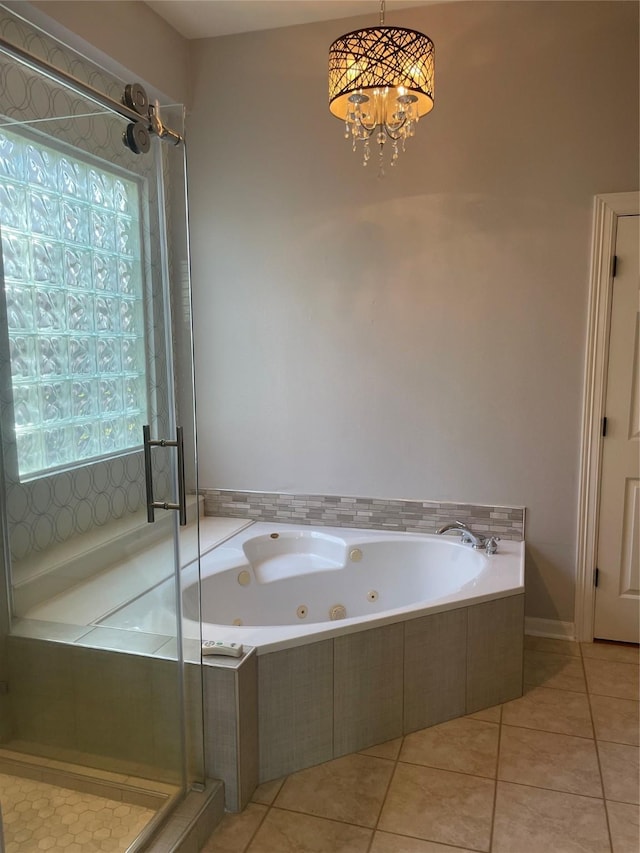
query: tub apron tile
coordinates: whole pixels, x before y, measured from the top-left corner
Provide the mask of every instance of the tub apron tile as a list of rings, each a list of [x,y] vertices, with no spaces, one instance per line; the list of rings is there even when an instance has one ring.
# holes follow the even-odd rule
[[[333,757],[333,639],[262,655],[258,660],[260,783],[287,775],[296,770],[329,760]]]
[[[406,621],[405,626],[404,690],[404,732],[409,733],[465,714],[466,701],[467,609],[461,608]]]
[[[335,695],[334,708],[334,753],[336,757],[360,750],[400,736],[402,732],[403,639],[404,629],[402,624],[390,625],[334,638]]]
[[[468,607],[467,662],[467,714],[520,697],[523,691],[524,599],[524,595],[515,595]]]

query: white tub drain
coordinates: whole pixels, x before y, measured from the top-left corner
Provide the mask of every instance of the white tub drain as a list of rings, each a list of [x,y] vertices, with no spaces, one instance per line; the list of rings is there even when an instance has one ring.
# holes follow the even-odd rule
[[[367,594],[367,598],[370,602],[374,602],[378,600],[379,594],[377,590],[370,590]]]
[[[301,619],[306,617],[308,613],[308,607],[305,605],[300,605],[297,609],[296,613],[297,613],[298,618],[302,618]]]
[[[346,618],[347,613],[345,607],[341,604],[336,604],[330,608],[329,612],[329,616],[331,620],[338,620]]]

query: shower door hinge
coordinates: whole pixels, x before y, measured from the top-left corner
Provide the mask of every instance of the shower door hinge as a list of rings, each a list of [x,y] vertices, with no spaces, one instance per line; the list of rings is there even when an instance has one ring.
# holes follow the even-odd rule
[[[599,568],[596,567],[594,570],[594,587],[598,588],[599,582]]]
[[[614,255],[612,259],[612,278],[616,278],[617,269],[618,259],[617,255]]]

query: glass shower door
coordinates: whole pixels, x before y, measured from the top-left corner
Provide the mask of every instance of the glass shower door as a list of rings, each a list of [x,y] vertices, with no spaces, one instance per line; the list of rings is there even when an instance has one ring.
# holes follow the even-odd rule
[[[184,636],[180,610],[181,578],[198,576],[198,522],[186,209],[183,150],[152,138],[149,153],[135,154],[123,143],[129,122],[66,85],[0,52],[0,234],[1,238],[0,355],[2,552],[10,627],[2,643],[0,680],[9,686],[0,706],[0,767],[27,755],[64,763],[75,778],[96,776],[123,791],[131,778],[148,780],[147,790],[167,796],[203,779],[199,627],[191,624]],[[152,447],[149,466],[156,503],[173,505],[184,492],[188,525],[180,527],[177,512],[155,509],[155,524],[148,523],[143,426],[148,425],[152,438],[170,442]],[[75,56],[70,63],[111,92],[123,86]],[[174,445],[181,425],[185,436],[184,468],[178,464]],[[12,38],[29,33],[27,24],[12,22]],[[51,42],[50,55],[60,60],[60,45]],[[182,110],[173,110],[169,120],[181,123]],[[50,43],[39,35],[38,44],[46,55]],[[193,663],[185,666],[185,649]]]

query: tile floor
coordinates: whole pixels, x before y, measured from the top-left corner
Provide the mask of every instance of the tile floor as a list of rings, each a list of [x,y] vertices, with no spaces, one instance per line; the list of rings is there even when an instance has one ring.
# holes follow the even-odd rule
[[[0,773],[0,801],[2,805],[6,853],[38,853],[42,851],[73,853],[97,853],[111,851],[118,853],[125,851],[154,815],[151,809],[65,788],[39,781]]]
[[[204,853],[466,853],[639,853],[639,739],[638,648],[611,644],[584,644],[525,637],[525,695],[520,699],[421,731],[356,754],[352,754],[260,786],[242,814],[226,815],[203,848]]]

